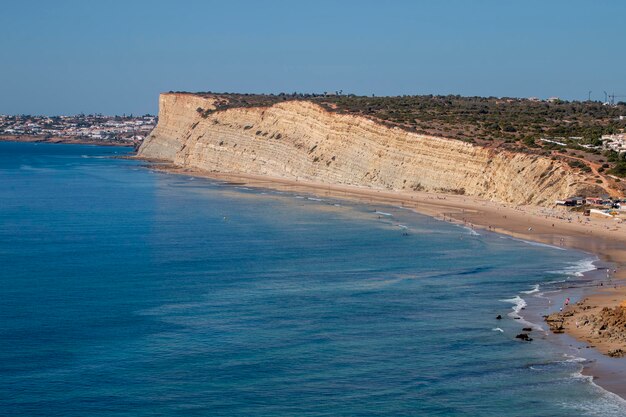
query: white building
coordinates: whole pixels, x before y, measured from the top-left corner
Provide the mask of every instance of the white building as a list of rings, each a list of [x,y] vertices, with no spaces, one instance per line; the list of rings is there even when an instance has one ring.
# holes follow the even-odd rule
[[[626,152],[626,134],[622,133],[621,134],[605,135],[602,136],[601,139],[603,143],[603,148],[612,150],[618,152]]]

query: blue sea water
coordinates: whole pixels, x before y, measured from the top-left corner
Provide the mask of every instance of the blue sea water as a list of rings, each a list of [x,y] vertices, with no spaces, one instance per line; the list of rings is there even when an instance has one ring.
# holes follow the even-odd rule
[[[217,183],[210,180],[153,172],[136,161],[108,158],[129,150],[75,145],[0,143],[0,415],[18,416],[625,416],[624,401],[580,375],[581,362],[537,329],[530,344],[514,339],[523,325],[510,310],[536,294],[533,287],[549,288],[589,263],[590,254],[534,245],[489,233],[477,233],[398,208],[366,205]]]

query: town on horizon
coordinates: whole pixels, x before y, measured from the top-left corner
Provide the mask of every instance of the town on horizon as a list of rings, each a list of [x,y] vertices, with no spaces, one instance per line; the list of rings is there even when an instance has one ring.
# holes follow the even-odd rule
[[[80,139],[94,141],[103,141],[136,143],[142,141],[156,125],[158,119],[157,116],[147,114],[142,116],[118,116],[86,115],[82,114],[67,116],[36,116],[26,115],[10,116],[0,115],[0,138],[9,139],[16,139],[24,136],[36,139],[53,140]]]

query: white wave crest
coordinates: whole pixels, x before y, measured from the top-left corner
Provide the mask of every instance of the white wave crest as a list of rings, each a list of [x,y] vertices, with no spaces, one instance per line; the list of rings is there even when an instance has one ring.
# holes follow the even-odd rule
[[[563,274],[577,276],[583,276],[584,273],[597,269],[594,263],[597,259],[595,258],[588,258],[575,262],[573,262],[561,270],[549,271],[547,273],[556,274]]]
[[[593,376],[582,374],[582,365],[580,371],[572,373],[571,378],[589,384],[596,393],[599,398],[593,400],[589,400],[571,403],[562,403],[567,408],[573,409],[578,412],[583,411],[586,415],[602,417],[621,417],[626,415],[626,400],[618,395],[603,388],[595,383]]]
[[[475,236],[480,236],[480,234],[470,227],[458,224],[455,226],[457,226],[467,231],[470,235]]]
[[[519,317],[520,312],[527,304],[525,300],[518,296],[508,299],[499,300],[499,301],[504,302],[506,302],[514,304],[512,308],[514,315],[514,316]]]
[[[540,291],[540,286],[539,284],[535,284],[535,287],[534,285],[533,289],[525,291],[521,291],[521,293],[526,294],[532,294],[536,293]]]

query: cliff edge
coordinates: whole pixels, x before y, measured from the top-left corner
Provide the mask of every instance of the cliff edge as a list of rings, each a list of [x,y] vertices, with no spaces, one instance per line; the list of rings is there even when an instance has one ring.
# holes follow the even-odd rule
[[[552,205],[555,200],[574,195],[605,191],[594,183],[590,175],[575,171],[561,161],[543,156],[491,149],[452,139],[424,135],[386,126],[362,116],[333,113],[314,103],[304,100],[291,100],[265,107],[240,107],[220,109],[219,96],[211,97],[180,93],[164,93],[159,97],[159,123],[138,150],[138,157],[165,160],[179,166],[217,172],[261,175],[326,183],[370,187],[376,189],[404,191],[417,190],[470,195],[486,199],[517,204]]]

